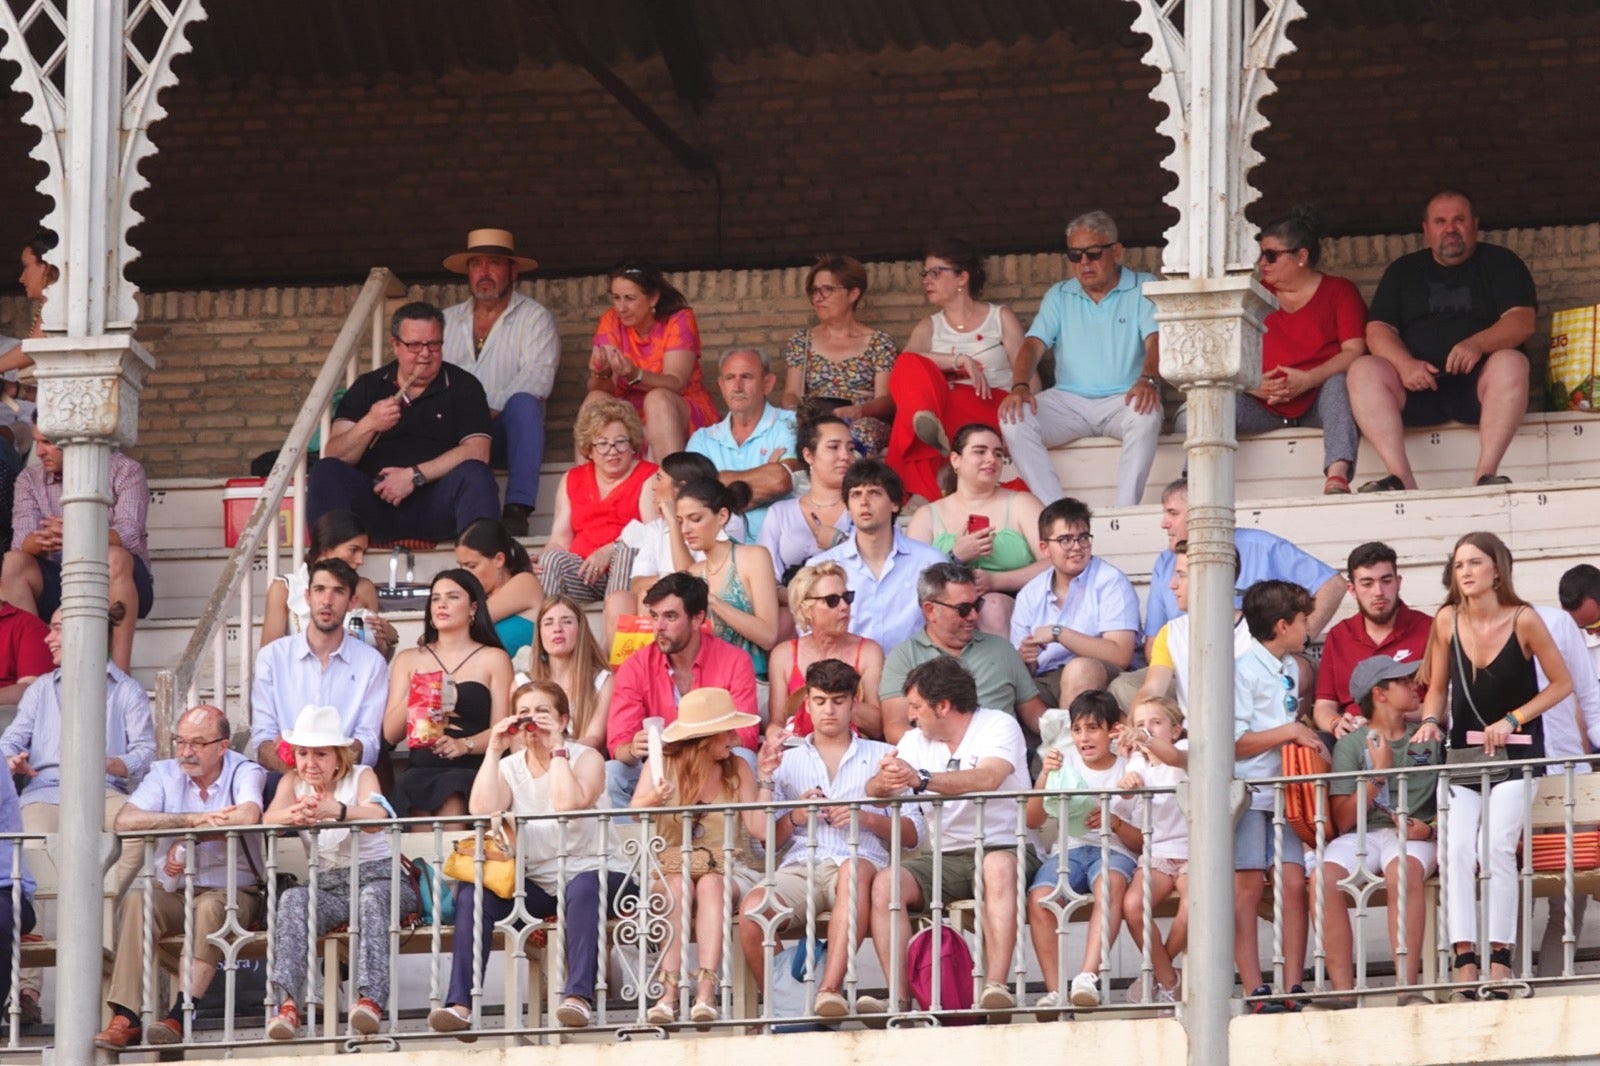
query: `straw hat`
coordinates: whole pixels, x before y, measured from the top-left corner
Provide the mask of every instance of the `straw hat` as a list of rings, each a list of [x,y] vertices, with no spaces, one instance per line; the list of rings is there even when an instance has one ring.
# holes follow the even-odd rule
[[[737,711],[729,691],[719,688],[699,688],[681,696],[676,719],[663,730],[662,739],[667,742],[676,742],[709,736],[731,730],[757,725],[760,721],[756,715]]]
[[[299,713],[291,730],[284,735],[284,739],[292,746],[309,748],[332,747],[347,747],[356,743],[353,738],[345,736],[338,709],[330,705],[319,706],[306,705]]]
[[[513,234],[507,230],[490,228],[471,230],[467,237],[465,250],[451,255],[443,260],[444,268],[454,273],[467,274],[468,261],[475,256],[496,256],[512,260],[521,272],[531,272],[537,268],[538,260],[516,254]]]

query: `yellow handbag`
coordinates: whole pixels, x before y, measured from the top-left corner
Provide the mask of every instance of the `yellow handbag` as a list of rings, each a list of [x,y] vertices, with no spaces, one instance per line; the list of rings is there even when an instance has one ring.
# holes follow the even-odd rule
[[[483,885],[486,890],[503,899],[512,899],[515,894],[516,865],[514,844],[507,829],[505,815],[497,815],[491,818],[483,837]],[[477,839],[474,835],[458,839],[443,865],[444,876],[471,884],[476,879]]]

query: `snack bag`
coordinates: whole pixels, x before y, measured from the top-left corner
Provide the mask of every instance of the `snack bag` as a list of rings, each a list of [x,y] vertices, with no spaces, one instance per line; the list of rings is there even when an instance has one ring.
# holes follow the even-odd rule
[[[1600,332],[1597,328],[1597,307],[1590,306],[1556,311],[1551,318],[1548,376],[1549,384],[1548,407],[1553,410],[1592,410],[1595,406],[1595,383],[1600,345]]]
[[[433,745],[444,736],[448,716],[444,704],[445,675],[443,671],[414,673],[411,679],[408,697],[407,742],[410,747],[425,748]]]

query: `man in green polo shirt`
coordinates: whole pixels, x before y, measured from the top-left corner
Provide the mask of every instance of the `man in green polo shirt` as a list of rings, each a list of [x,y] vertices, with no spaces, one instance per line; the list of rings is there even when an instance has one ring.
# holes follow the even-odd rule
[[[977,622],[983,599],[978,596],[972,569],[955,562],[934,564],[921,573],[916,591],[926,625],[889,653],[880,684],[885,740],[897,744],[909,727],[907,700],[903,691],[905,678],[915,666],[943,655],[955,658],[973,676],[977,689],[979,706],[1000,710],[1016,717],[1031,741],[1036,743],[1039,719],[1046,708],[1029,669],[1022,661],[1016,648],[1003,638],[978,631]]]

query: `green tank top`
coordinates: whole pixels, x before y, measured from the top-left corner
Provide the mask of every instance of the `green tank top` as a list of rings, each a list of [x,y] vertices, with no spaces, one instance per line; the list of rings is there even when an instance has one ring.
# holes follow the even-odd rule
[[[987,555],[968,561],[968,565],[991,572],[1008,572],[1021,569],[1035,562],[1035,557],[1025,537],[1009,525],[1011,502],[1015,494],[1008,495],[1003,526],[995,534],[991,551]],[[958,535],[945,529],[936,507],[931,515],[937,530],[931,545],[938,551],[948,553],[954,546]]]

